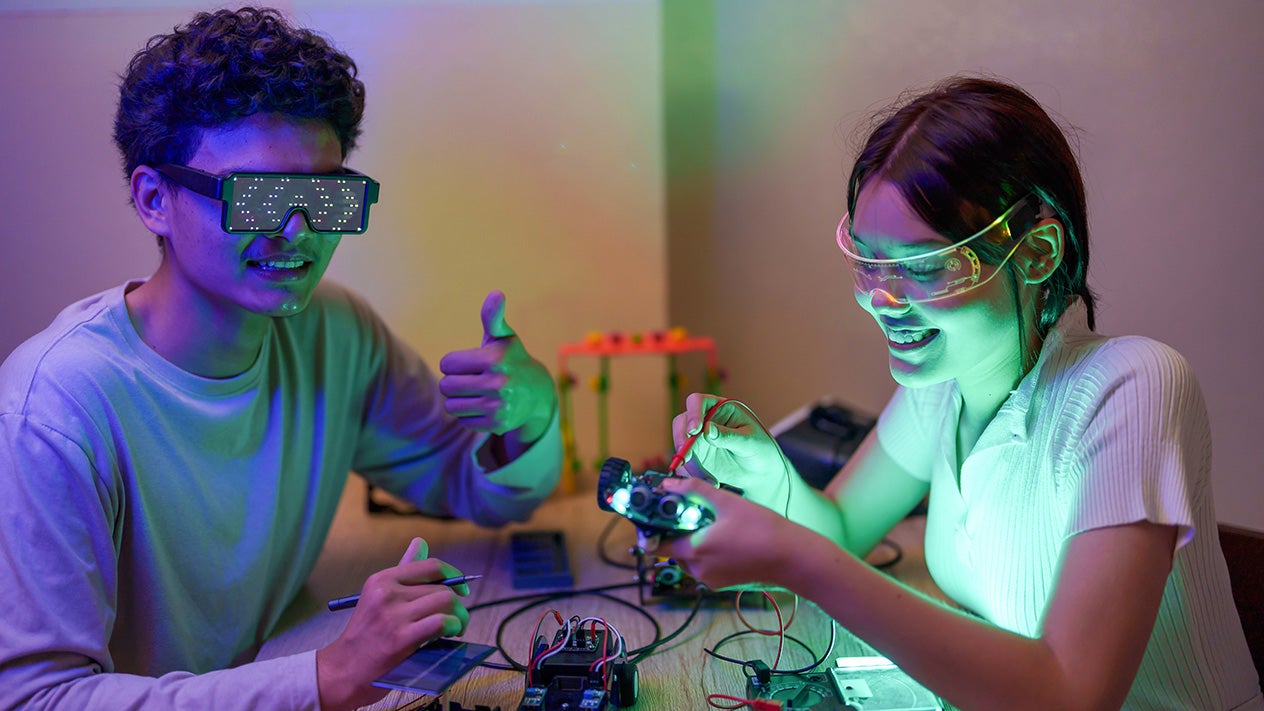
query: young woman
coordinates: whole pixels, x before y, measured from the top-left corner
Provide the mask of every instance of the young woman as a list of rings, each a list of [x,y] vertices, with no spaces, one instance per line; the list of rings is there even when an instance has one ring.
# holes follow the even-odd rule
[[[1075,157],[1062,131],[1025,90],[987,78],[953,78],[893,109],[870,135],[853,169],[837,240],[855,280],[857,300],[885,334],[891,373],[900,386],[867,439],[822,496],[799,477],[751,412],[736,402],[695,394],[672,425],[678,444],[699,431],[686,466],[744,488],[746,499],[692,478],[672,480],[668,487],[707,499],[718,513],[714,525],[664,547],[712,588],[756,581],[788,588],[810,600],[956,707],[974,709],[1264,709],[1219,547],[1210,481],[1210,427],[1199,387],[1189,364],[1168,346],[1140,337],[1107,338],[1093,332],[1094,299],[1086,281],[1089,251],[1084,189]],[[865,565],[861,557],[928,494],[926,560],[936,583],[961,609],[934,602]]]

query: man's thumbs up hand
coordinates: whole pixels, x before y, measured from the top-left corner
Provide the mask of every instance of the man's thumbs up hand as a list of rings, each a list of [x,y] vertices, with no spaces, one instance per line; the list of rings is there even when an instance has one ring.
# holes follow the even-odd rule
[[[445,409],[471,429],[499,434],[517,430],[520,443],[529,444],[542,435],[552,419],[556,398],[552,377],[544,366],[527,352],[520,339],[506,321],[506,299],[501,291],[492,291],[486,297],[480,313],[483,329],[482,345],[477,348],[450,352],[440,360],[440,370],[444,374],[439,383],[441,393],[445,398]]]

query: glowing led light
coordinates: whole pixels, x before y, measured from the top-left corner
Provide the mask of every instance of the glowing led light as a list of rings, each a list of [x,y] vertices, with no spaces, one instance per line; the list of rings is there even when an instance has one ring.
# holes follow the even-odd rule
[[[626,512],[628,508],[630,494],[628,489],[617,489],[610,497],[610,502],[611,507],[621,514]]]
[[[687,529],[696,529],[702,518],[702,510],[697,506],[689,506],[681,510],[679,517],[680,526]]]

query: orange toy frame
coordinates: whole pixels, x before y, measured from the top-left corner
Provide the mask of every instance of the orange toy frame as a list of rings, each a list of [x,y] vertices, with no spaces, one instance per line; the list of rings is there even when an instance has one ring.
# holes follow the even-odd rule
[[[598,449],[594,469],[598,469],[608,456],[608,398],[611,357],[636,355],[660,355],[668,358],[669,408],[676,408],[680,400],[681,377],[676,369],[675,356],[690,352],[704,352],[706,356],[706,392],[718,393],[724,374],[719,367],[714,341],[710,338],[689,336],[684,328],[674,328],[668,331],[654,331],[647,334],[611,332],[590,332],[583,341],[561,344],[558,350],[559,415],[564,451],[564,461],[560,487],[564,493],[574,493],[580,468],[572,420],[571,390],[576,380],[567,367],[568,357],[591,356],[598,358],[599,374],[590,381],[590,388],[597,393]],[[673,409],[668,420],[675,414]]]

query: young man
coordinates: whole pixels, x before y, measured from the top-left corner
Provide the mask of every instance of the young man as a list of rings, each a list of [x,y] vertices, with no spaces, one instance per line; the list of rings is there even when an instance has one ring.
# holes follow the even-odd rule
[[[429,583],[460,572],[411,548],[400,565],[371,576],[342,636],[319,651],[263,662],[250,662],[308,576],[324,541],[349,470],[409,500],[426,513],[460,516],[488,526],[525,518],[553,488],[562,465],[555,392],[548,371],[528,354],[504,318],[505,297],[494,291],[483,305],[483,346],[445,356],[441,381],[354,293],[320,280],[342,234],[363,232],[378,184],[343,166],[359,132],[364,92],[351,59],[269,9],[200,13],[188,25],[154,39],[133,58],[122,81],[115,131],[138,217],[158,238],[162,260],[155,273],[67,307],[46,330],[15,350],[0,368],[0,584],[9,613],[0,629],[0,708],[345,708],[372,702],[382,694],[368,684],[426,640],[462,632],[469,617],[453,589]]]

